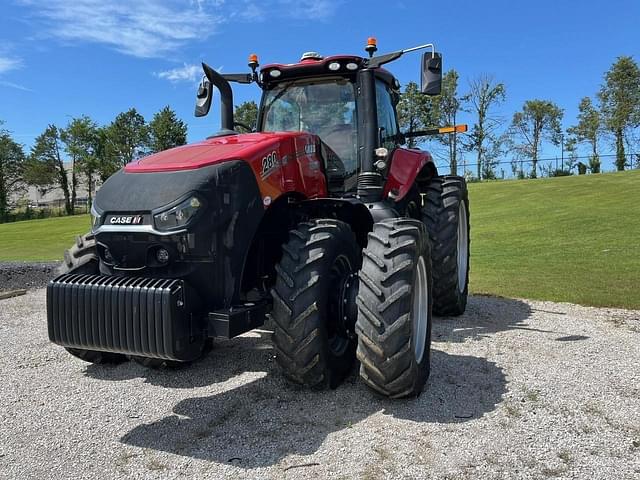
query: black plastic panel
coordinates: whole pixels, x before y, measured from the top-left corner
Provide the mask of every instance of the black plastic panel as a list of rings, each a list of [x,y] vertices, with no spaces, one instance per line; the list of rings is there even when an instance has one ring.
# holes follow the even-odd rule
[[[185,283],[180,280],[73,274],[64,274],[51,281],[47,288],[47,310],[49,339],[53,342],[66,347],[112,352],[173,360],[189,361],[199,356],[204,338],[201,320],[193,319],[187,304]]]
[[[266,303],[263,301],[256,303],[248,303],[243,305],[235,306],[229,309],[215,311],[208,314],[209,336],[213,337],[229,339],[247,332],[263,325],[266,318]]]

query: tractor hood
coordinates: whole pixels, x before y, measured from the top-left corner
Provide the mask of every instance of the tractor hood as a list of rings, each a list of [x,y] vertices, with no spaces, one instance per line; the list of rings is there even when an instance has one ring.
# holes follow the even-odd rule
[[[190,170],[209,166],[218,163],[234,159],[247,160],[252,158],[271,148],[277,147],[278,142],[301,134],[297,132],[280,132],[278,133],[253,133],[210,138],[204,141],[171,149],[144,157],[127,165],[123,170],[128,173],[145,173]]]
[[[268,205],[285,191],[297,191],[312,199],[326,193],[325,178],[316,149],[319,140],[317,136],[304,132],[277,132],[241,134],[210,138],[194,144],[178,147],[142,158],[127,165],[108,179],[97,192],[94,205],[97,212],[137,212],[152,211],[170,204],[190,192],[200,192],[205,198],[211,195],[223,184],[228,184],[227,177],[232,178],[238,169],[251,173],[251,184],[257,185],[260,194],[256,201],[262,206],[264,197],[269,197],[264,206]],[[244,179],[233,188],[244,189],[248,180]]]

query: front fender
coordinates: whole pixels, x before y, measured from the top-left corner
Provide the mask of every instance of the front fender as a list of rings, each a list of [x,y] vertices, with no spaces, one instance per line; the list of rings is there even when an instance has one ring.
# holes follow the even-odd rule
[[[387,198],[390,194],[394,200],[398,201],[405,197],[418,178],[424,176],[430,178],[437,175],[437,169],[432,157],[428,152],[415,149],[395,149],[391,155],[391,165],[389,169],[388,174],[383,193],[383,198]]]

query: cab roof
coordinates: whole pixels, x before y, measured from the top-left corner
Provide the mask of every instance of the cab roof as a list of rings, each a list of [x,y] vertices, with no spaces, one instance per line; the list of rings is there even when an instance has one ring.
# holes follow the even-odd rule
[[[367,67],[368,59],[359,56],[351,55],[335,55],[322,58],[306,58],[296,63],[285,64],[277,63],[267,64],[260,69],[261,81],[268,88],[272,85],[279,83],[283,81],[326,76],[334,76],[338,75],[350,77],[355,77],[358,71]],[[399,86],[392,74],[388,71],[380,67],[375,69],[377,76],[381,77],[384,81],[394,87]]]

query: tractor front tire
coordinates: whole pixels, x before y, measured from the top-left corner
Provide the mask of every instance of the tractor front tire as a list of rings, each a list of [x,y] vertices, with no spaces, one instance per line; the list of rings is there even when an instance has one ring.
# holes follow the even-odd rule
[[[155,369],[176,369],[189,366],[193,362],[183,362],[153,358],[133,355],[129,355],[128,358],[138,364],[146,368]]]
[[[328,219],[319,219],[298,224],[290,233],[288,242],[282,246],[283,256],[276,266],[277,278],[272,293],[274,303],[271,318],[274,324],[273,342],[277,360],[286,378],[296,384],[315,389],[336,388],[350,371],[355,359],[355,332],[349,330],[344,317],[337,313],[345,298],[343,292],[353,286],[360,263],[359,250],[355,237],[348,224],[340,221]]]
[[[126,361],[126,357],[123,355],[115,353],[71,348],[65,348],[70,354],[86,362],[97,364],[118,364]]]
[[[97,253],[95,237],[91,232],[82,236],[78,236],[75,243],[64,254],[64,262],[58,273],[99,274],[99,262]],[[65,348],[70,354],[86,362],[98,364],[114,364],[121,363],[127,360],[125,356],[117,353],[95,351],[72,348]]]
[[[433,280],[433,311],[436,316],[457,316],[463,314],[466,308],[468,292],[470,239],[468,190],[464,178],[457,176],[443,176],[433,178],[427,188],[426,201],[422,209],[422,217],[430,237]]]
[[[95,236],[91,233],[76,237],[76,242],[69,249],[64,252],[64,262],[60,269],[60,273],[96,274],[99,273],[99,261],[97,252]]]
[[[127,355],[128,359],[129,359],[144,367],[152,369],[176,369],[185,368],[191,365],[195,362],[201,359],[213,350],[213,338],[207,338],[204,343],[202,350],[199,357],[193,360],[187,361],[165,360],[163,359],[147,357],[135,355]]]
[[[357,299],[358,313],[356,328],[358,339],[357,358],[361,361],[360,376],[368,386],[383,395],[391,398],[414,397],[420,394],[428,378],[430,370],[431,320],[431,265],[428,237],[423,223],[415,219],[397,218],[376,223],[368,237],[368,244],[363,254],[359,291]]]

